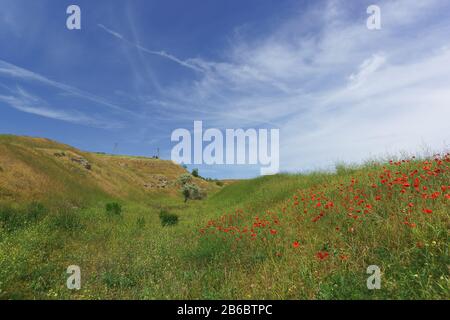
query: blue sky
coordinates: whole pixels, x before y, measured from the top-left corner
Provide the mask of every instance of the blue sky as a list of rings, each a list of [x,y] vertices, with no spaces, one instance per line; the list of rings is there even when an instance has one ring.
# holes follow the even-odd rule
[[[336,161],[359,162],[368,158],[401,152],[419,152],[425,147],[439,152],[450,147],[450,3],[436,0],[340,1],[197,0],[193,1],[52,1],[0,0],[0,133],[48,137],[88,151],[113,152],[124,154],[153,155],[159,147],[162,157],[168,159],[173,144],[170,140],[171,132],[178,128],[192,129],[194,120],[203,120],[204,126],[218,128],[280,128],[280,170],[293,172],[331,167]],[[252,177],[260,174],[257,166],[199,166],[202,175],[223,178]],[[70,31],[66,28],[66,8],[71,4],[79,5],[82,12],[82,30]],[[366,28],[367,8],[372,3],[381,7],[382,30],[371,31]]]

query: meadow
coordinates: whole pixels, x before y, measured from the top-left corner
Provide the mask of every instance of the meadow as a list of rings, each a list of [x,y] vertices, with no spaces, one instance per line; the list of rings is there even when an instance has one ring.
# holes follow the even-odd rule
[[[205,199],[184,201],[176,177],[186,173],[183,168],[159,160],[118,157],[90,154],[46,140],[0,136],[0,143],[0,270],[0,299],[449,299],[449,264],[450,154],[437,155],[422,159],[412,158],[368,163],[358,166],[337,165],[336,172],[318,172],[306,174],[282,174],[220,184],[195,177],[193,181],[209,194]],[[81,267],[82,290],[69,290],[66,286],[68,265],[77,265]],[[170,177],[167,187],[141,191],[148,175],[157,173]],[[378,265],[381,270],[381,289],[367,290],[368,265]],[[92,164],[92,170],[80,169],[79,163],[64,160],[54,154],[63,152],[81,155]]]

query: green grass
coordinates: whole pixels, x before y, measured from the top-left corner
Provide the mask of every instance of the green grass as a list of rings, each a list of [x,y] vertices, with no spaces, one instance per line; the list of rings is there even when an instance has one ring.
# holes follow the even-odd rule
[[[135,200],[124,196],[115,198],[102,192],[71,194],[69,198],[42,202],[24,201],[13,203],[6,201],[0,206],[0,299],[301,299],[449,299],[449,265],[448,250],[449,202],[442,193],[437,200],[420,198],[411,187],[404,195],[398,191],[403,187],[395,185],[390,189],[380,183],[376,189],[370,185],[383,169],[383,164],[368,164],[357,168],[339,167],[337,173],[314,173],[306,175],[278,175],[237,182],[224,186],[204,200],[184,202],[181,194],[153,193]],[[366,202],[374,205],[369,214],[358,213],[358,219],[349,218],[343,206],[358,206],[344,196],[364,191]],[[66,288],[68,265],[77,265],[81,267],[82,289],[74,292]],[[367,266],[375,264],[382,269],[382,286],[380,290],[367,290]],[[439,176],[429,178],[426,183],[431,191],[450,184],[449,167]],[[415,168],[422,171],[423,162],[413,161],[400,166],[384,164],[394,172],[410,172]],[[255,241],[249,234],[233,233],[253,225],[256,217],[271,224],[255,229]],[[314,207],[317,201],[325,203],[332,200],[336,204],[317,222],[311,221],[323,209]],[[315,256],[320,250],[330,255],[322,261]],[[403,204],[414,201],[413,211],[409,213]],[[430,215],[422,213],[423,206],[434,211]],[[409,217],[415,228],[405,224],[405,215]],[[312,194],[320,194],[321,200],[310,200]],[[382,202],[374,200],[378,194],[384,195]],[[306,205],[295,205],[303,196]],[[299,241],[299,247],[292,246],[295,241]],[[204,232],[215,229],[214,233]]]

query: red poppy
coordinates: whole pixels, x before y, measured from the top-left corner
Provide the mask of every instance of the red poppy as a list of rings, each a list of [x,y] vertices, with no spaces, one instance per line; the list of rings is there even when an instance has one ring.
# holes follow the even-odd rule
[[[440,192],[436,192],[432,194],[431,197],[432,199],[436,199],[440,196]]]
[[[430,214],[433,212],[431,209],[423,209],[423,213]]]
[[[320,260],[324,260],[328,258],[329,254],[329,253],[325,251],[321,252],[323,251],[319,251],[316,255],[316,257]]]
[[[414,182],[414,186],[417,190],[418,186],[419,188],[420,182],[419,178],[416,178]]]
[[[298,248],[300,245],[301,244],[297,241],[294,241],[292,245],[294,248]]]
[[[273,236],[274,235],[277,233],[277,230],[271,229],[270,232]]]

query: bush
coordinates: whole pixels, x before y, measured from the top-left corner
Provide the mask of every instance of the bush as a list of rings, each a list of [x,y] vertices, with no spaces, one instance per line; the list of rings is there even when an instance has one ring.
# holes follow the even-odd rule
[[[197,177],[199,177],[199,171],[196,167],[196,169],[193,169],[192,172],[192,176]]]
[[[161,210],[159,215],[161,222],[162,225],[165,226],[169,226],[174,225],[178,223],[178,216],[175,214],[169,213],[169,212],[165,210]]]
[[[216,185],[221,187],[225,185],[224,184],[222,181],[216,181]]]
[[[115,202],[111,202],[113,203],[107,203],[105,209],[106,209],[106,213],[111,216],[121,216],[122,211],[122,207],[119,203]]]
[[[190,174],[186,173],[184,174],[182,174],[178,179],[179,183],[181,183],[183,185],[190,183],[192,180],[192,176]]]
[[[203,193],[197,185],[193,184],[185,184],[182,188],[182,193],[185,199],[185,203],[188,199],[196,200],[200,200],[204,198],[205,198],[206,194]]]

